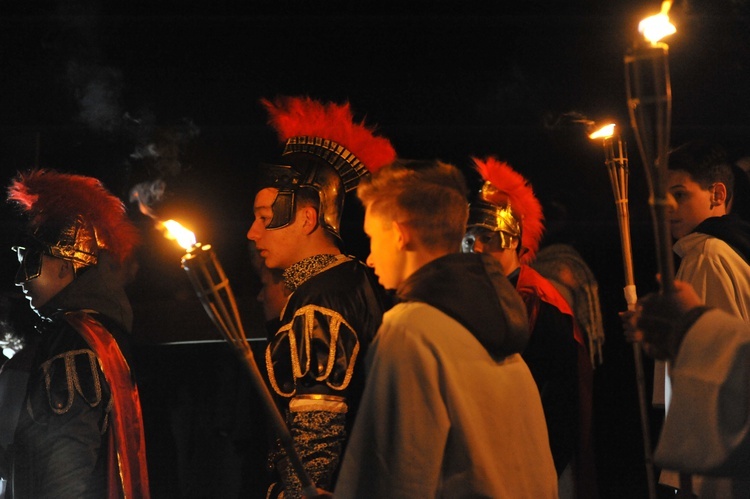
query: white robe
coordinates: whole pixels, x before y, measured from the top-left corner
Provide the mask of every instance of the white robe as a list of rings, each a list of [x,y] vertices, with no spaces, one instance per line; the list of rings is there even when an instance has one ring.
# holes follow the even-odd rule
[[[750,324],[750,265],[727,243],[717,238],[699,233],[692,233],[675,242],[674,251],[682,258],[676,278],[690,283],[707,306],[715,307],[742,318]]]
[[[676,275],[677,279],[690,283],[706,305],[720,309],[728,313],[741,318],[750,324],[750,266],[734,249],[721,239],[698,232],[681,237],[674,245],[674,251],[682,259]],[[719,484],[702,483],[698,477],[694,477],[693,492],[703,498],[710,497],[722,497],[713,495],[710,491],[716,488]],[[670,405],[672,394],[671,372],[667,369],[664,381],[663,402],[667,415],[673,410]],[[676,473],[665,472],[659,481],[677,488],[679,483]],[[664,363],[656,363],[655,373],[665,373]],[[660,392],[655,388],[654,399],[658,402]],[[714,480],[709,478],[706,482]]]
[[[719,497],[723,498],[750,497],[750,327],[741,320],[719,310],[710,310],[700,317],[686,335],[670,371],[673,390],[671,408],[666,417],[654,456],[657,465],[687,472],[733,477],[731,481],[704,480],[701,497]]]

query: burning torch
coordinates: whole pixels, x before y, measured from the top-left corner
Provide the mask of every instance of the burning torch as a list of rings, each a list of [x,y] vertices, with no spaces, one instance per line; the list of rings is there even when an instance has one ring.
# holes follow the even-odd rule
[[[674,33],[676,29],[669,21],[668,14],[672,1],[663,1],[660,13],[640,21],[639,29],[648,43],[639,45],[628,51],[624,58],[628,108],[632,127],[635,132],[639,149],[647,177],[650,194],[649,202],[653,219],[658,267],[661,278],[661,291],[665,292],[673,289],[674,269],[671,239],[668,224],[667,168],[671,121],[671,88],[668,61],[668,45],[659,41],[664,37]]]
[[[634,278],[632,253],[630,233],[630,222],[628,198],[628,191],[629,169],[627,151],[627,145],[623,141],[619,134],[615,134],[616,125],[610,123],[588,135],[591,140],[602,139],[606,165],[613,191],[618,218],[620,232],[625,282],[624,294],[628,310],[635,310],[637,296]],[[649,498],[656,499],[656,493],[647,407],[645,380],[641,348],[640,344],[633,342],[633,350],[640,411],[641,427],[642,432]]]
[[[259,370],[242,325],[234,295],[228,279],[211,245],[197,242],[194,234],[174,220],[159,223],[168,238],[175,241],[187,251],[181,260],[182,267],[186,272],[205,310],[212,321],[242,361],[249,372],[251,381],[261,398],[261,403],[288,457],[290,463],[302,486],[303,494],[307,496],[317,496],[316,488],[304,467],[295,448],[292,436]]]
[[[641,21],[638,27],[645,39],[627,52],[624,58],[628,109],[632,128],[635,133],[648,183],[649,197],[654,233],[661,292],[665,293],[674,290],[674,268],[671,238],[668,223],[669,202],[667,189],[668,157],[670,138],[672,97],[668,60],[668,45],[659,40],[676,32],[676,28],[670,23],[668,15],[672,1],[664,0],[660,12]],[[680,490],[691,492],[691,484],[689,477],[680,474]]]

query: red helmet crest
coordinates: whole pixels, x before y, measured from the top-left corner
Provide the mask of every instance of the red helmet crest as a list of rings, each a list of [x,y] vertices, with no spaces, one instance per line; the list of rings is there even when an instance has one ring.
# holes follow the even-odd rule
[[[528,263],[534,259],[544,231],[542,206],[534,194],[531,184],[508,164],[493,157],[488,157],[483,160],[476,158],[472,158],[476,169],[485,182],[479,196],[480,201],[493,205],[507,213],[520,225],[521,245],[522,251],[520,257],[522,263]],[[499,222],[493,230],[504,230]],[[470,226],[474,221],[469,220]]]
[[[276,130],[284,146],[282,157],[283,165],[265,165],[262,187],[273,187],[279,190],[274,206],[274,218],[267,228],[274,229],[285,227],[294,219],[297,193],[300,188],[310,188],[317,191],[319,199],[319,217],[321,226],[338,238],[345,194],[356,188],[361,178],[396,160],[396,153],[388,139],[375,135],[372,129],[355,121],[349,104],[323,103],[307,97],[292,97],[286,96],[270,101],[265,99],[261,101],[269,113],[269,122]]]
[[[18,174],[8,187],[8,201],[16,203],[28,218],[28,230],[53,250],[54,256],[72,260],[81,266],[92,265],[96,263],[99,250],[106,250],[118,263],[122,263],[132,252],[139,240],[138,231],[127,217],[125,207],[122,201],[107,191],[98,179],[79,175],[59,173],[53,170],[36,169],[29,172]]]

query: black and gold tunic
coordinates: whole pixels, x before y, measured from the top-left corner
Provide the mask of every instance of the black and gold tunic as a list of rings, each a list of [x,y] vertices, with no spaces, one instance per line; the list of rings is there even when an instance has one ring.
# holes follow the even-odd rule
[[[270,383],[286,416],[302,461],[317,486],[329,490],[333,487],[347,433],[352,424],[364,384],[364,355],[380,324],[386,305],[385,295],[371,271],[356,259],[342,255],[318,255],[298,262],[284,273],[285,284],[293,291],[281,315],[281,326],[269,342],[266,352],[266,366]],[[285,472],[284,459],[276,459],[276,467],[280,469],[285,498],[300,496],[300,485],[289,469]],[[277,492],[269,491],[269,495],[276,496]]]

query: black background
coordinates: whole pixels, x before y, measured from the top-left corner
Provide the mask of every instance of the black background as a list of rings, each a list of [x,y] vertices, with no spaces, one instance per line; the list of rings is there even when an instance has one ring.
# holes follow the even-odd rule
[[[619,122],[631,156],[630,201],[634,261],[639,294],[655,289],[653,240],[643,168],[628,124],[622,56],[637,39],[637,21],[660,8],[656,1],[591,0],[504,2],[390,1],[124,2],[20,2],[0,1],[0,178],[9,180],[15,172],[35,165],[96,176],[125,200],[134,184],[162,177],[168,185],[159,216],[178,219],[216,248],[236,291],[251,336],[262,336],[254,298],[259,285],[251,270],[244,235],[251,221],[251,196],[256,165],[277,155],[278,143],[257,100],[281,94],[304,94],[325,100],[350,101],[356,114],[390,139],[401,157],[443,159],[464,168],[473,188],[479,184],[467,167],[470,155],[497,155],[530,179],[550,218],[549,242],[558,239],[575,245],[598,277],[607,337],[603,365],[596,370],[595,403],[601,497],[646,497],[632,349],[623,340],[617,312],[624,309],[622,260],[615,209],[600,144],[587,140],[584,127],[570,117]],[[698,137],[720,140],[738,156],[750,155],[750,98],[747,94],[750,58],[750,11],[746,0],[675,2],[670,13],[679,31],[669,39],[673,99],[672,144]],[[146,401],[169,399],[175,409],[174,394],[195,389],[205,368],[223,382],[215,345],[203,352],[176,347],[166,356],[157,344],[216,337],[179,265],[181,251],[155,231],[152,221],[127,205],[144,234],[139,273],[129,289],[137,315],[135,336],[144,351]],[[184,459],[156,480],[156,491],[176,493],[175,483],[185,484],[188,469],[207,475],[207,482],[180,496],[209,496],[218,472],[208,472],[206,456],[218,451],[205,439],[212,451],[153,448],[152,464],[167,462],[172,451]],[[350,252],[363,258],[368,253],[356,199],[349,200],[343,233]],[[16,261],[9,251],[2,268],[4,315],[14,317],[24,305],[11,285]],[[3,246],[9,246],[16,227],[12,209],[2,206]],[[554,202],[567,207],[567,224],[556,232]],[[650,411],[654,442],[660,422],[658,411]],[[153,411],[166,418],[176,412],[161,406]],[[237,415],[234,424],[250,424]],[[647,381],[653,367],[646,361]]]

